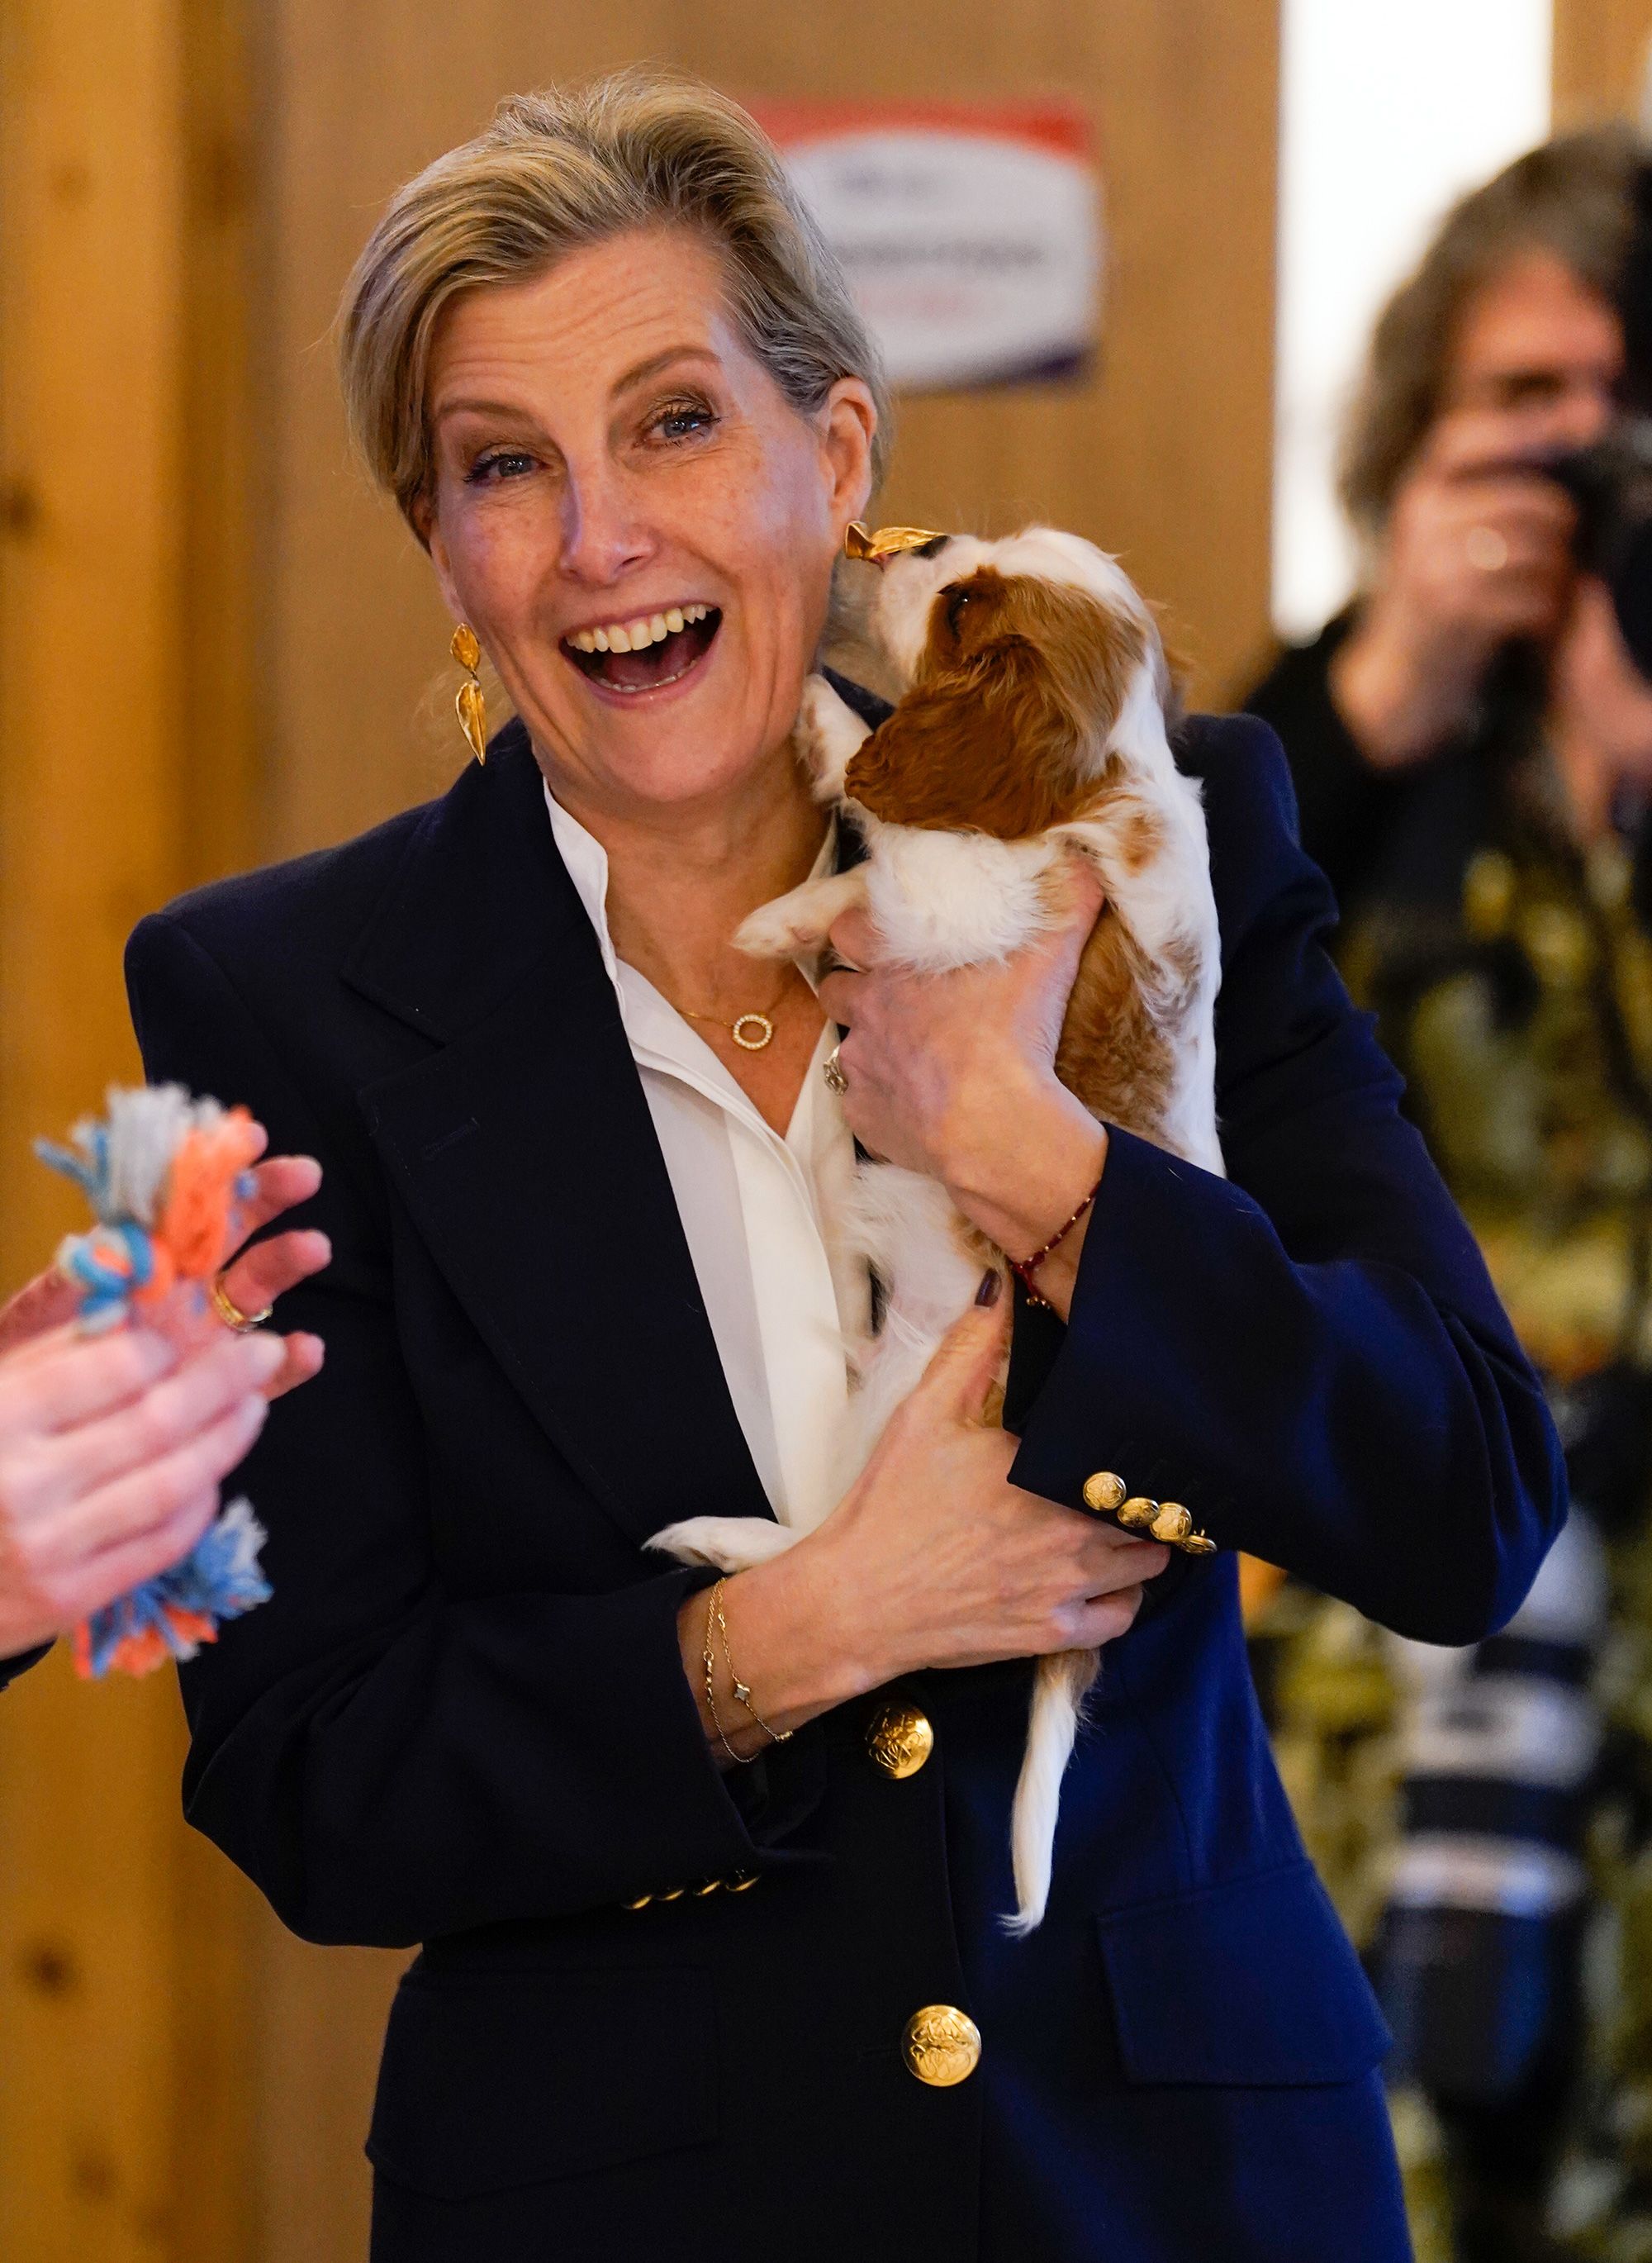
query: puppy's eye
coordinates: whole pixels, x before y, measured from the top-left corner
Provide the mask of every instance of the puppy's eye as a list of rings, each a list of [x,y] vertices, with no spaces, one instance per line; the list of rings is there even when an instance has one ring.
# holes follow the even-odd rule
[[[958,631],[963,613],[973,600],[973,593],[962,585],[953,585],[943,591],[949,629],[956,634]]]

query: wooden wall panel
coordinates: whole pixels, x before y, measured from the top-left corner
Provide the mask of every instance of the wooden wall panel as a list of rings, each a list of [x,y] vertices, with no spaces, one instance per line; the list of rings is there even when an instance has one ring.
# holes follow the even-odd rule
[[[235,83],[236,17],[225,0],[5,0],[0,25],[0,1280],[10,1286],[40,1264],[79,1207],[31,1158],[30,1134],[61,1128],[136,1066],[120,980],[120,944],[135,918],[194,878],[249,852],[248,735],[236,705],[244,504],[235,488],[245,391],[234,352],[235,263],[250,234],[225,184],[245,88]],[[240,2252],[250,2184],[242,1945],[253,1900],[226,1864],[185,1832],[177,1808],[182,1724],[170,1678],[89,1691],[58,1660],[30,1677],[0,1705],[0,2252],[11,2263],[206,2263]]]
[[[1554,0],[1553,79],[1556,124],[1568,125],[1602,116],[1636,114],[1640,105],[1648,48],[1652,44],[1652,0]]]

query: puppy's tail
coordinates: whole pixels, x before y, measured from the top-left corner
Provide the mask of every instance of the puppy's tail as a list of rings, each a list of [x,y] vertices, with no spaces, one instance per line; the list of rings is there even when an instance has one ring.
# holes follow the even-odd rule
[[[1085,1699],[1095,1678],[1100,1652],[1094,1650],[1071,1651],[1039,1659],[1035,1673],[1027,1747],[1012,1809],[1012,1858],[1019,1909],[1001,1921],[1012,1934],[1022,1938],[1042,1921],[1050,1890],[1061,1782],[1072,1750]]]

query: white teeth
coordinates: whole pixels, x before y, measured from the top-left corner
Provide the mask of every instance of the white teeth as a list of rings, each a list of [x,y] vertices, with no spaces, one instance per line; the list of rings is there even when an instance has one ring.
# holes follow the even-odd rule
[[[652,616],[598,628],[581,630],[570,635],[567,640],[576,650],[588,654],[611,651],[622,653],[643,650],[688,626],[704,620],[711,609],[703,603],[670,608]]]

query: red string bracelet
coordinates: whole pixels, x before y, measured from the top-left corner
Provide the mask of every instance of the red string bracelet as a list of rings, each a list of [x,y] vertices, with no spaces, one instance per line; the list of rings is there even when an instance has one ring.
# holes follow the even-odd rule
[[[1023,1261],[1006,1256],[1006,1262],[1020,1281],[1029,1304],[1047,1309],[1055,1309],[1047,1299],[1034,1286],[1033,1276],[1039,1267],[1061,1244],[1083,1218],[1095,1200],[1101,1182],[1099,1179],[1069,1218],[1041,1248]]]

